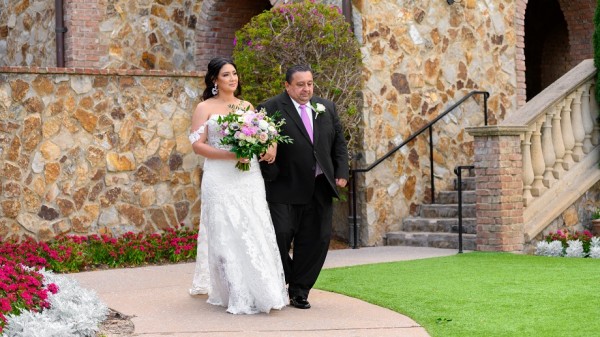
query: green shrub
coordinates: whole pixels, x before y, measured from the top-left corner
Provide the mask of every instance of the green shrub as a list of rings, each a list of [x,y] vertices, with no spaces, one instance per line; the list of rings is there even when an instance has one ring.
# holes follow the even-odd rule
[[[356,145],[356,139],[360,114],[359,115],[362,64],[359,46],[348,24],[337,6],[318,4],[307,2],[279,6],[254,17],[247,25],[237,32],[233,57],[243,82],[245,99],[256,104],[282,92],[284,88],[285,72],[288,67],[298,64],[308,65],[312,68],[315,81],[315,95],[332,100],[336,104],[351,151]]]

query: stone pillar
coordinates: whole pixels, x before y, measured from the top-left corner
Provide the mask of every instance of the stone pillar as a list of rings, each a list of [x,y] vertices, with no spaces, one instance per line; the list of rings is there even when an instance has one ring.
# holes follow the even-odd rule
[[[521,137],[528,129],[524,126],[489,126],[485,127],[475,127],[466,129],[474,138],[476,185],[477,251],[501,251],[522,252],[524,243],[523,222],[523,192],[521,142]]]

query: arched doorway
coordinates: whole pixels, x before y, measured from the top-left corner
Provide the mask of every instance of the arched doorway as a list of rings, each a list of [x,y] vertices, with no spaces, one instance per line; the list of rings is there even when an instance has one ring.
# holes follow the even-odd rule
[[[539,93],[571,68],[571,58],[569,38],[569,32],[567,28],[567,24],[558,0],[529,0],[525,14],[525,60],[526,72],[525,76],[526,84],[526,99],[529,100]]]
[[[198,21],[196,37],[196,69],[201,70],[205,70],[208,63],[213,57],[219,56],[230,57],[234,47],[233,43],[236,31],[251,20],[251,18],[272,7],[272,3],[276,3],[276,0],[238,0],[234,2],[223,0],[204,0],[202,4],[202,8],[200,17]]]
[[[573,68],[582,61],[593,57],[592,43],[591,43],[594,30],[593,18],[597,4],[597,0],[516,0],[516,19],[517,41],[516,59],[517,81],[517,106],[523,106],[528,99],[545,88],[550,82],[549,78],[556,79],[567,70]],[[545,71],[552,66],[551,61],[564,67],[557,67],[555,72]],[[549,40],[545,47],[542,39]],[[565,30],[568,30],[568,36],[564,36]],[[541,61],[548,61],[544,67]],[[559,50],[553,53],[552,47]]]

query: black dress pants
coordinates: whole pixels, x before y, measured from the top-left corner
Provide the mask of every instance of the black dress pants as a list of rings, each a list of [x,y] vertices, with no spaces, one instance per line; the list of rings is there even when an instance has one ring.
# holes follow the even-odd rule
[[[285,204],[269,202],[269,206],[284,270],[286,281],[289,285],[288,290],[290,297],[302,296],[306,298],[317,279],[325,260],[331,238],[333,209],[332,204],[332,190],[323,174],[315,178],[315,189],[311,201],[307,204]],[[293,256],[290,256],[290,250],[293,241]]]

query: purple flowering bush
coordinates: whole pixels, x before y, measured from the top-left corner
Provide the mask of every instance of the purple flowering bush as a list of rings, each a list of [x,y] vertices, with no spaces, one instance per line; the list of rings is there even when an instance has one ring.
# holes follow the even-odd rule
[[[339,7],[325,4],[318,4],[313,1],[307,1],[300,3],[284,4],[256,16],[235,34],[233,58],[242,77],[245,99],[256,104],[282,92],[284,88],[285,72],[289,66],[301,64],[310,66],[314,74],[315,86],[315,95],[334,101],[343,126],[350,150],[355,146],[360,118],[358,110],[361,105],[359,92],[362,86],[362,57],[359,44]]]

